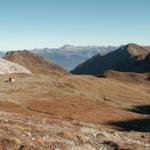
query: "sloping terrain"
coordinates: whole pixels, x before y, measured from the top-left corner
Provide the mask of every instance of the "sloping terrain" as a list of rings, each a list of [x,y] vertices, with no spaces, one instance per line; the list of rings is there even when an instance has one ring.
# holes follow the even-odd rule
[[[145,58],[145,59],[139,62],[135,67],[133,71],[138,72],[140,69],[140,72],[144,73],[145,72],[150,72],[150,54],[148,54]]]
[[[29,74],[32,72],[23,66],[19,65],[15,63],[13,63],[4,59],[0,58],[0,74],[4,74],[19,73],[25,73]]]
[[[39,74],[55,74],[59,75],[65,73],[67,73],[63,68],[44,58],[36,55],[28,51],[24,50],[25,51],[17,51],[7,52],[7,53],[4,58],[5,59],[19,64],[23,66],[24,66],[30,70],[31,70],[32,73]]]
[[[142,74],[140,77],[133,73],[126,73],[127,79],[123,80],[124,74],[112,71],[110,74],[115,74],[121,79],[98,77],[87,75],[78,75],[78,76],[70,74],[56,65],[40,57],[26,51],[21,52],[14,52],[7,54],[5,58],[26,66],[34,73],[32,74],[14,74],[10,75],[16,80],[13,84],[5,81],[9,78],[9,74],[4,75],[0,75],[0,149],[13,150],[19,149],[20,150],[29,149],[44,150],[55,150],[59,149],[64,150],[95,150],[99,149],[110,150],[149,150],[150,146],[150,120],[149,116],[150,100],[150,83],[148,79],[148,74]],[[130,82],[130,77],[134,78],[134,82]],[[139,60],[143,60],[141,56]]]
[[[12,75],[16,80],[15,84],[11,85],[4,82],[9,76],[1,76],[0,81],[0,85],[1,101],[11,102],[16,104],[25,106],[28,109],[33,111],[33,112],[46,114],[56,117],[64,119],[70,119],[68,118],[94,123],[99,123],[101,122],[125,119],[137,118],[139,116],[124,110],[129,109],[133,105],[145,105],[149,104],[150,95],[149,92],[149,84],[137,83],[136,84],[128,82],[125,83],[121,81],[117,80],[101,78],[97,78],[89,76],[74,76],[66,75],[59,78],[59,80],[57,76],[54,77],[42,75]],[[6,109],[9,111],[13,111],[13,107],[10,109]],[[1,109],[5,109],[5,104]],[[18,112],[23,113],[19,109]],[[107,111],[104,109],[107,108]]]
[[[0,143],[1,149],[16,149],[20,148],[25,149],[48,149],[52,150],[58,148],[66,150],[75,149],[95,150],[99,148],[109,150],[117,149],[148,150],[150,145],[150,138],[149,134],[150,130],[150,123],[147,110],[150,103],[150,83],[139,82],[134,83],[105,78],[98,78],[91,76],[76,76],[67,74],[62,77],[38,74],[27,75],[23,74],[12,74],[16,81],[13,85],[4,81],[10,76],[6,75],[0,75],[0,95],[1,93],[0,102]],[[140,109],[144,113],[139,113]],[[133,130],[132,133],[128,131]]]
[[[120,80],[124,81],[137,83],[138,82],[142,82],[146,83],[148,82],[150,77],[150,73],[142,73],[126,72],[120,72],[112,70],[108,70],[106,71],[98,77],[101,77],[113,79]]]
[[[86,74],[97,75],[103,73],[107,70],[112,70],[124,72],[142,72],[146,71],[143,67],[139,68],[139,66],[149,53],[150,52],[149,48],[147,48],[134,44],[129,44],[127,45],[122,47],[118,49],[103,56],[102,56],[99,54],[98,54],[91,58],[86,61],[78,66],[73,70],[71,72],[75,74]]]
[[[12,113],[0,112],[0,149],[5,150],[25,150],[66,150],[98,150],[96,149],[105,150],[149,150],[150,144],[149,140],[150,136],[148,133],[128,132],[124,132],[116,131],[108,129],[102,129],[100,126],[81,122],[74,121],[70,122],[66,121],[62,121],[45,117],[41,118],[40,116],[35,117],[31,116],[26,117],[26,116],[19,114]]]

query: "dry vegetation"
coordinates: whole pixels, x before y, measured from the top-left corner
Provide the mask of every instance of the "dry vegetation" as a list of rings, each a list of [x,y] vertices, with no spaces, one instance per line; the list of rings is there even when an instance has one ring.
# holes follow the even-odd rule
[[[66,121],[61,121],[56,119],[36,117],[34,116],[25,116],[20,114],[14,113],[7,113],[1,111],[0,114],[0,149],[13,150],[23,149],[24,150],[54,150],[58,149],[65,150],[94,150],[98,149],[111,150],[127,150],[132,149],[141,150],[146,149],[144,150],[149,150],[150,145],[149,140],[150,140],[150,136],[148,133],[132,132],[123,132],[117,131],[110,129],[105,129],[98,125],[89,124],[81,122],[75,120],[70,122]]]
[[[61,76],[57,75],[50,75],[34,74],[30,75],[20,74],[14,74],[12,75],[0,75],[0,92],[1,96],[0,99],[0,135],[1,149],[69,149],[76,150],[81,149],[85,150],[104,149],[108,150],[119,149],[137,149],[141,150],[150,148],[150,137],[149,133],[150,131],[149,124],[150,126],[149,114],[142,114],[134,111],[134,106],[149,106],[150,102],[150,93],[149,89],[150,85],[147,80],[146,85],[142,81],[137,83],[107,78],[98,78],[91,76],[78,76],[66,74]],[[16,82],[12,84],[4,81],[10,76],[15,78]],[[128,132],[127,128],[132,131],[133,132]],[[124,132],[118,131],[116,130],[124,130]],[[141,130],[143,125],[145,129]],[[137,123],[142,122],[138,125]]]

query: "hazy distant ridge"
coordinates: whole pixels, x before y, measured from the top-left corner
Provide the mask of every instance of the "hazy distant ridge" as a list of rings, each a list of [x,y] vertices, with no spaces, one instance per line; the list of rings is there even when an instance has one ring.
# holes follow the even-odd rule
[[[51,60],[58,64],[63,65],[65,69],[70,70],[77,66],[79,64],[98,53],[101,53],[99,54],[103,55],[112,51],[116,49],[116,47],[110,46],[79,46],[65,45],[59,48],[50,48],[36,49],[30,50],[34,53],[47,58],[50,60]]]

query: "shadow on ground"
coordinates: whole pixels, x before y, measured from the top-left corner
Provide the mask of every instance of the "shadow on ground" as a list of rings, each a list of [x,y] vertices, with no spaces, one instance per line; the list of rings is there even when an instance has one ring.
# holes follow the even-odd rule
[[[128,111],[141,114],[150,115],[150,105],[139,105],[141,106],[137,105],[139,106],[133,106],[133,108],[129,109],[127,109]]]
[[[150,105],[139,105],[141,106],[137,105],[139,106],[134,106],[130,109],[128,109],[126,110],[134,113],[143,114],[143,119],[142,117],[138,119],[130,120],[126,120],[115,122],[117,121],[108,122],[105,124],[113,126],[120,130],[125,131],[130,131],[145,132],[150,132],[150,115],[149,117],[150,113]],[[147,115],[149,116],[144,116]]]
[[[109,125],[114,126],[119,130],[124,131],[130,131],[145,132],[150,132],[150,118],[146,118],[142,119],[128,120],[116,122],[115,121],[113,122],[108,122],[105,124]]]

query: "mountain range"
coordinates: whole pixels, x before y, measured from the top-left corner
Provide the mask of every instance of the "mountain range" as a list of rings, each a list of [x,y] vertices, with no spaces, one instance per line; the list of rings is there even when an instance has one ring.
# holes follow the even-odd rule
[[[112,46],[79,46],[65,45],[59,48],[50,48],[36,49],[32,49],[31,52],[32,52],[48,59],[58,64],[63,66],[65,69],[69,71],[76,67],[79,64],[98,53],[101,53],[99,54],[103,55],[112,51],[116,49],[116,47]]]
[[[0,51],[0,57],[2,57],[6,54],[5,53],[4,51]]]

